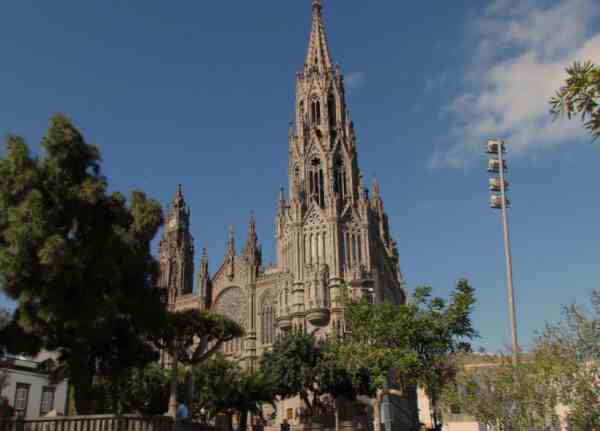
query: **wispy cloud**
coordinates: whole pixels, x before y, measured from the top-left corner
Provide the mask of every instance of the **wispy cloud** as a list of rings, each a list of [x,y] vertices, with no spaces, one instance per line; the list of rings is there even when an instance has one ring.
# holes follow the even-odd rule
[[[366,73],[364,72],[353,72],[348,74],[345,78],[345,82],[348,88],[357,88],[365,84],[366,82]]]
[[[438,149],[431,159],[431,167],[461,167],[480,152],[485,139],[492,137],[502,137],[509,142],[512,155],[537,154],[543,150],[576,140],[584,136],[584,130],[578,122],[563,120],[554,121],[549,113],[548,101],[565,77],[564,69],[575,60],[597,60],[600,56],[600,33],[591,31],[591,23],[600,10],[600,3],[595,0],[561,0],[552,2],[549,6],[539,7],[540,2],[517,0],[496,0],[486,10],[486,15],[475,23],[473,30],[480,40],[473,55],[474,61],[467,69],[465,83],[468,89],[444,108],[444,112],[451,115],[453,125],[450,136],[453,143],[448,147]]]

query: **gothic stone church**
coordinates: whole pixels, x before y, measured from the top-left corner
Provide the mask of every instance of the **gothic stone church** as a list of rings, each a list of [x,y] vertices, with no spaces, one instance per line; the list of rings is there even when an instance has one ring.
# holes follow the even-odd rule
[[[303,68],[296,76],[295,120],[289,138],[289,197],[282,191],[277,203],[276,225],[277,261],[274,266],[264,267],[254,217],[250,219],[247,237],[242,251],[238,254],[232,231],[229,235],[227,249],[222,263],[215,274],[209,275],[207,252],[202,253],[196,293],[193,289],[194,252],[189,223],[189,211],[180,186],[169,210],[165,232],[160,244],[161,286],[168,291],[169,305],[178,310],[192,308],[209,309],[238,321],[245,329],[245,337],[223,345],[223,353],[252,367],[264,351],[268,349],[278,334],[297,328],[323,335],[344,330],[344,312],[337,296],[341,285],[348,285],[356,296],[367,295],[376,303],[388,299],[398,304],[405,301],[397,248],[389,233],[389,225],[378,183],[373,184],[371,192],[366,188],[359,168],[357,139],[346,102],[344,78],[340,66],[332,63],[323,22],[321,1],[314,0],[312,8],[312,26],[307,57]],[[287,417],[292,407],[282,406],[285,417],[293,423],[293,417]]]

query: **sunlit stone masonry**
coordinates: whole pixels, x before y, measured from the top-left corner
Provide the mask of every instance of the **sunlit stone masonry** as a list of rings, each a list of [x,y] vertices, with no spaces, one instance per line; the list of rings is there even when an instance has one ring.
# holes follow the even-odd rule
[[[193,290],[194,252],[189,223],[189,211],[180,186],[168,213],[165,232],[160,243],[160,284],[168,293],[169,306],[178,310],[191,308],[210,309],[236,320],[245,328],[245,337],[223,345],[223,353],[253,368],[262,353],[270,347],[277,335],[295,329],[315,332],[319,337],[331,332],[342,333],[345,329],[343,306],[338,299],[340,286],[344,284],[350,287],[354,296],[367,295],[375,303],[387,298],[398,304],[406,301],[396,242],[390,236],[389,223],[379,185],[375,180],[370,191],[366,186],[359,168],[357,139],[346,101],[344,78],[340,66],[333,64],[328,46],[320,1],[312,1],[312,28],[304,67],[296,76],[295,120],[290,130],[288,171],[289,177],[289,194],[282,190],[277,202],[276,228],[277,260],[275,265],[264,267],[254,216],[250,217],[244,248],[238,253],[233,231],[228,234],[226,252],[219,269],[211,276],[208,269],[208,256],[205,249],[201,256],[196,291]],[[284,419],[295,424],[298,399],[283,403],[273,427]]]

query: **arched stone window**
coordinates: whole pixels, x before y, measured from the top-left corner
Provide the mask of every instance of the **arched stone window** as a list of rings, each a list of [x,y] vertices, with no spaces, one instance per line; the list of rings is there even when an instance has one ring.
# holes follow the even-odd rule
[[[238,322],[242,328],[246,328],[247,313],[248,305],[247,299],[241,288],[236,286],[232,286],[222,291],[217,297],[215,303],[213,304],[212,311]],[[238,338],[224,343],[221,347],[223,353],[227,355],[232,354],[239,354],[243,352],[244,343],[242,338]]]
[[[299,120],[300,124],[304,125],[305,119],[305,112],[304,101],[300,101],[299,108]]]
[[[330,126],[334,128],[337,123],[337,115],[336,104],[334,95],[329,95],[328,102],[328,113]]]
[[[260,339],[262,344],[272,344],[274,340],[275,334],[275,314],[273,305],[269,297],[262,302],[260,317],[261,317],[261,334]]]
[[[339,193],[342,198],[346,197],[348,193],[347,178],[347,173],[345,164],[341,157],[338,157],[334,163],[334,189],[336,193]]]
[[[324,176],[323,171],[322,164],[319,158],[315,157],[316,158],[311,159],[309,167],[309,187],[310,195],[311,199],[315,199],[320,206],[324,206]]]
[[[311,102],[311,120],[314,125],[316,125],[320,124],[321,120],[321,105],[319,100],[317,96],[314,96]]]

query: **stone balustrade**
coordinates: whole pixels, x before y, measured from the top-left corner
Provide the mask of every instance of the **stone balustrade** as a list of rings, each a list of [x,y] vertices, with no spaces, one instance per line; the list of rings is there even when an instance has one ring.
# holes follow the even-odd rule
[[[0,420],[0,431],[175,431],[175,424],[172,418],[167,416],[109,415],[87,415],[85,416],[73,416],[45,417],[25,420],[18,418],[4,419]]]

